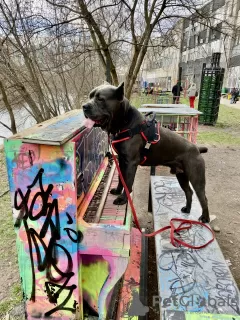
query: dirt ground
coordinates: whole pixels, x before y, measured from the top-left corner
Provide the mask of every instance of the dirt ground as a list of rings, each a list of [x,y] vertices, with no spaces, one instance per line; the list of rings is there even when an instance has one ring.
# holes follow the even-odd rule
[[[220,229],[220,232],[216,233],[216,237],[226,260],[230,260],[230,269],[239,288],[240,288],[240,244],[239,239],[240,217],[240,199],[239,195],[240,181],[240,176],[239,172],[240,164],[240,147],[222,147],[214,145],[204,145],[209,148],[208,153],[203,155],[206,165],[206,177],[207,183],[206,190],[209,206],[210,214],[218,217],[211,224],[211,226],[217,225]],[[134,196],[137,212],[140,217],[141,226],[145,226],[148,232],[152,231],[152,216],[147,210],[149,175],[150,169],[139,167],[135,183]],[[155,257],[154,248],[155,244],[152,239],[149,243],[149,252],[148,297],[149,305],[152,306],[152,295],[158,295],[157,282],[157,271],[155,261]],[[169,170],[165,168],[157,168],[157,175],[169,175]],[[149,319],[153,320],[157,319],[157,314],[150,308]]]
[[[240,218],[240,199],[239,195],[240,181],[240,176],[239,172],[240,164],[240,146],[236,147],[225,147],[217,145],[206,145],[209,149],[208,153],[203,155],[206,163],[206,170],[207,186],[206,190],[209,204],[210,214],[217,216],[217,219],[212,223],[219,226],[220,232],[216,234],[217,239],[226,259],[230,260],[230,268],[239,288],[240,286],[240,275],[239,271],[240,261],[240,244],[239,240]],[[6,305],[19,294],[20,283],[18,273],[15,242],[15,237],[12,224],[12,219],[6,219],[6,216],[10,217],[11,211],[9,193],[2,195],[7,189],[6,178],[6,171],[4,161],[3,153],[0,151],[0,174],[1,178],[0,189],[0,254],[1,258],[0,269],[0,298],[1,306],[6,300]],[[147,212],[149,177],[150,168],[139,168],[135,182],[134,195],[135,203],[141,226],[146,228],[149,233],[152,229],[152,215]],[[154,261],[155,256],[154,249],[154,241],[151,239],[149,249],[149,272],[148,277],[151,290],[149,300],[157,291],[156,268]],[[168,174],[169,170],[158,168],[157,175],[164,175]],[[5,319],[1,313],[8,307],[0,309],[0,319]],[[157,319],[157,315],[152,314],[151,319]]]

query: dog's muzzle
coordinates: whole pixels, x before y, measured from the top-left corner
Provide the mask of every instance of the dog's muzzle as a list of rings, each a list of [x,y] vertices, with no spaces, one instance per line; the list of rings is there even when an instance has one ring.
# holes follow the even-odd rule
[[[85,117],[90,119],[95,122],[95,127],[100,127],[103,129],[107,128],[109,120],[109,115],[105,114],[101,115],[99,114],[95,114],[96,109],[95,111],[94,105],[91,104],[91,103],[87,103],[83,105],[82,106],[83,112]]]
[[[94,121],[95,121],[93,114],[93,106],[89,103],[85,103],[87,104],[82,105],[83,112],[85,117],[90,119]]]
[[[82,107],[82,108],[84,112],[84,114],[88,113],[91,109],[91,105],[87,103],[88,104],[84,104]]]

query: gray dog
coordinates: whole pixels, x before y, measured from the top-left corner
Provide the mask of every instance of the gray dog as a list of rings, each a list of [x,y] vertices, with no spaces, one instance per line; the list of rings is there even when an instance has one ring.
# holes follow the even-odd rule
[[[186,206],[182,208],[182,212],[189,213],[191,209],[192,199],[192,191],[189,184],[190,181],[200,201],[202,209],[202,216],[198,219],[205,223],[210,222],[207,199],[205,195],[205,163],[200,153],[208,152],[206,147],[198,147],[176,133],[168,129],[160,127],[160,141],[150,146],[144,166],[154,166],[161,165],[171,167],[171,173],[176,174],[178,181],[186,196]],[[89,96],[90,100],[83,106],[84,115],[95,122],[95,126],[99,126],[113,136],[117,136],[119,132],[126,130],[134,130],[143,123],[144,119],[143,115],[134,107],[130,105],[129,101],[124,97],[124,83],[117,87],[109,85],[100,86],[91,91]],[[141,156],[146,144],[146,142],[141,134],[134,134],[131,138],[116,144],[116,150],[118,154],[120,168],[124,179],[129,190],[131,192],[137,168],[141,161]],[[112,189],[111,193],[119,196],[114,200],[114,204],[121,205],[127,203],[127,197],[120,180],[116,189]]]

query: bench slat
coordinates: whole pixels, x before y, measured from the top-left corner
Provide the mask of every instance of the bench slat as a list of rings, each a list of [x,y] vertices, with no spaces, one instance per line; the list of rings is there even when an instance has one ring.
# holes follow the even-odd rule
[[[185,247],[180,248],[176,248],[171,245],[169,231],[165,231],[155,237],[158,277],[159,299],[159,303],[161,310],[160,319],[191,319],[184,316],[186,312],[199,312],[215,314],[224,314],[239,315],[239,291],[224,258],[220,248],[216,240],[205,248],[198,250],[189,249]],[[154,229],[157,230],[169,224],[171,218],[182,218],[186,219],[197,220],[201,214],[201,207],[194,193],[191,214],[185,214],[181,212],[181,208],[185,205],[185,196],[178,183],[176,177],[151,176],[151,183],[154,223]],[[207,242],[211,236],[210,232],[207,229],[200,226],[195,226],[183,234],[182,240],[188,242],[191,240],[193,245],[200,245]],[[221,315],[218,319],[224,319]],[[193,319],[203,319],[201,317]]]

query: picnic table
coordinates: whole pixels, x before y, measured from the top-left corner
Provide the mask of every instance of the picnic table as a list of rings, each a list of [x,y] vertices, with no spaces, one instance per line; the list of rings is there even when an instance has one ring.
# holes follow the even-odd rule
[[[164,104],[158,103],[154,104],[150,103],[145,103],[147,104],[142,104],[141,108],[183,108],[187,107],[191,108],[190,107],[184,104]]]
[[[186,105],[161,105],[161,107],[155,107],[156,105],[156,103],[154,107],[154,105],[150,107],[142,107],[138,109],[141,113],[147,113],[151,111],[151,110],[155,112],[158,115],[177,115],[181,116],[183,115],[190,116],[194,116],[202,114],[203,113],[195,109],[191,108]]]
[[[198,125],[198,116],[202,113],[197,110],[191,108],[185,105],[181,105],[181,107],[177,107],[180,105],[174,105],[175,107],[170,107],[173,105],[166,105],[163,107],[155,107],[141,108],[137,109],[142,113],[145,114],[151,111],[156,112],[156,118],[160,123],[161,126],[169,129],[176,132],[184,137],[190,141],[194,143],[196,142],[196,138]]]

